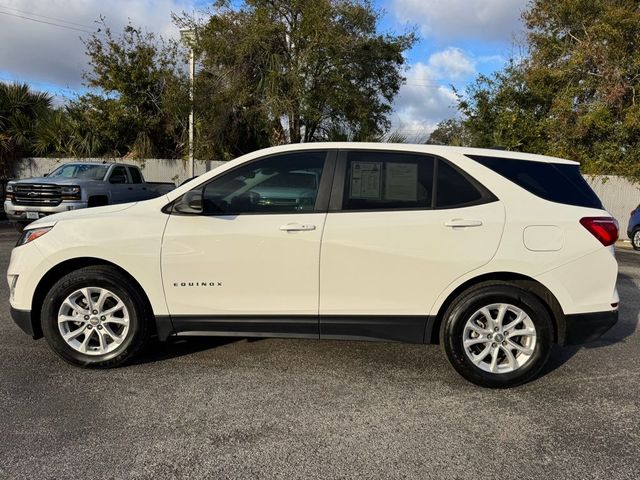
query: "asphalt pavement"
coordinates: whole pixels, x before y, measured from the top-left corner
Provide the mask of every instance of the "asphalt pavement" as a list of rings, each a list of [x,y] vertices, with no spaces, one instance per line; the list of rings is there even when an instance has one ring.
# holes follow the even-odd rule
[[[496,391],[481,389],[466,382],[451,369],[439,347],[347,341],[194,339],[152,346],[135,365],[107,371],[82,370],[65,364],[49,350],[44,340],[34,341],[19,330],[9,318],[8,289],[4,278],[0,279],[0,479],[127,478],[181,478],[204,479],[239,478],[345,478],[596,479],[640,478],[640,336],[638,329],[640,306],[640,253],[619,248],[621,311],[620,322],[599,340],[583,348],[555,348],[548,366],[539,379],[515,389]],[[16,234],[6,229],[0,230],[0,271],[4,275]]]

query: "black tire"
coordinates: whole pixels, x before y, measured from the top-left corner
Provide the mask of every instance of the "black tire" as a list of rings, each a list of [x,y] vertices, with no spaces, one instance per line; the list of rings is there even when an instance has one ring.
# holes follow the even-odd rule
[[[451,364],[459,374],[469,381],[479,386],[491,388],[509,388],[528,382],[538,374],[548,360],[553,341],[553,323],[547,310],[539,298],[525,290],[514,285],[501,282],[488,282],[474,286],[463,292],[449,307],[445,313],[440,332],[440,342]],[[536,331],[536,344],[530,357],[523,365],[511,372],[499,373],[488,372],[475,365],[467,355],[463,345],[463,339],[465,324],[482,307],[497,303],[504,303],[512,305],[524,311],[532,321]]]
[[[89,198],[88,201],[87,207],[90,208],[95,207],[104,206],[108,205],[108,197],[104,196],[95,196]]]
[[[632,247],[636,250],[640,250],[640,237],[639,232],[640,234],[640,227],[632,232],[631,239],[631,243]]]
[[[100,265],[81,268],[69,273],[56,282],[47,294],[44,300],[41,312],[41,321],[43,333],[49,345],[60,357],[69,363],[77,366],[93,368],[104,368],[117,367],[127,363],[144,347],[150,335],[150,324],[151,314],[148,310],[147,304],[138,289],[131,285],[131,281],[114,267]],[[106,289],[118,296],[124,304],[129,314],[129,330],[121,344],[112,351],[101,355],[92,355],[83,353],[72,348],[63,338],[58,325],[58,313],[64,300],[75,291],[85,287],[97,287]]]

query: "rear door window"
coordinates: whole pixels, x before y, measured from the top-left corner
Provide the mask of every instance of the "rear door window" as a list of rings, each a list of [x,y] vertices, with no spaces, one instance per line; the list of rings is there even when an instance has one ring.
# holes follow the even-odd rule
[[[434,163],[434,157],[396,152],[358,151],[348,151],[342,209],[347,210],[427,209],[432,207]]]
[[[143,183],[141,174],[139,170],[137,168],[133,167],[129,167],[129,171],[132,181],[133,184],[139,184]]]
[[[602,203],[580,173],[578,165],[541,162],[496,157],[473,155],[468,155],[468,157],[487,167],[533,194],[539,197],[553,202],[590,208],[603,209]]]

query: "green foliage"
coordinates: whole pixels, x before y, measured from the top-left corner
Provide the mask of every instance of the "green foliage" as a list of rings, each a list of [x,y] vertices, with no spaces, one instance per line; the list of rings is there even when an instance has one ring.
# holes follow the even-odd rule
[[[0,178],[7,178],[12,176],[14,163],[17,159],[34,152],[35,132],[38,127],[51,114],[51,97],[44,93],[31,91],[27,85],[17,83],[9,84],[0,82]]]
[[[435,129],[430,135],[426,143],[436,145],[469,146],[472,144],[472,139],[465,122],[459,119],[448,119],[440,122]]]
[[[378,33],[379,14],[368,1],[352,0],[247,0],[240,6],[232,9],[227,2],[217,2],[213,15],[202,25],[195,25],[197,33],[196,48],[201,62],[196,85],[197,155],[201,157],[228,157],[270,145],[320,140],[335,137],[339,131],[354,139],[364,139],[379,136],[390,126],[387,116],[391,109],[391,103],[404,79],[400,73],[404,63],[403,53],[416,41],[413,34],[396,36]],[[188,18],[179,18],[178,23],[193,25]]]
[[[640,52],[638,45],[640,26],[640,11],[636,0],[534,0],[523,16],[527,29],[527,53],[520,61],[513,61],[502,71],[489,78],[481,76],[460,99],[460,108],[466,117],[464,125],[470,132],[474,146],[487,147],[497,145],[510,149],[555,155],[576,160],[582,163],[584,171],[591,173],[620,174],[640,178]]]
[[[181,156],[185,147],[185,136],[189,106],[187,80],[184,72],[184,57],[177,42],[167,41],[127,24],[121,36],[115,36],[104,23],[102,28],[85,42],[90,68],[85,74],[87,85],[93,89],[92,93],[84,95],[71,103],[68,111],[77,139],[70,144],[75,145],[79,142],[86,147],[103,154],[141,158],[157,156],[172,158]]]

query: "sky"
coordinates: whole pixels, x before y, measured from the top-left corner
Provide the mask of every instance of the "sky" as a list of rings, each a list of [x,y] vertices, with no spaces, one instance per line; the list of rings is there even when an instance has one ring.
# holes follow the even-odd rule
[[[521,12],[529,0],[374,0],[374,4],[385,12],[380,21],[380,30],[397,34],[414,29],[421,39],[406,55],[407,62],[406,81],[395,100],[391,117],[392,129],[413,140],[425,139],[439,121],[458,115],[453,87],[462,91],[480,73],[489,74],[502,68],[512,53],[514,43],[522,34]],[[178,31],[171,21],[171,12],[197,12],[211,3],[203,0],[0,0],[0,81],[24,81],[36,89],[50,92],[58,105],[84,91],[82,73],[88,67],[81,38],[87,38],[96,27],[95,22],[102,14],[114,32],[131,20],[132,24],[141,26],[167,37],[178,37]]]

